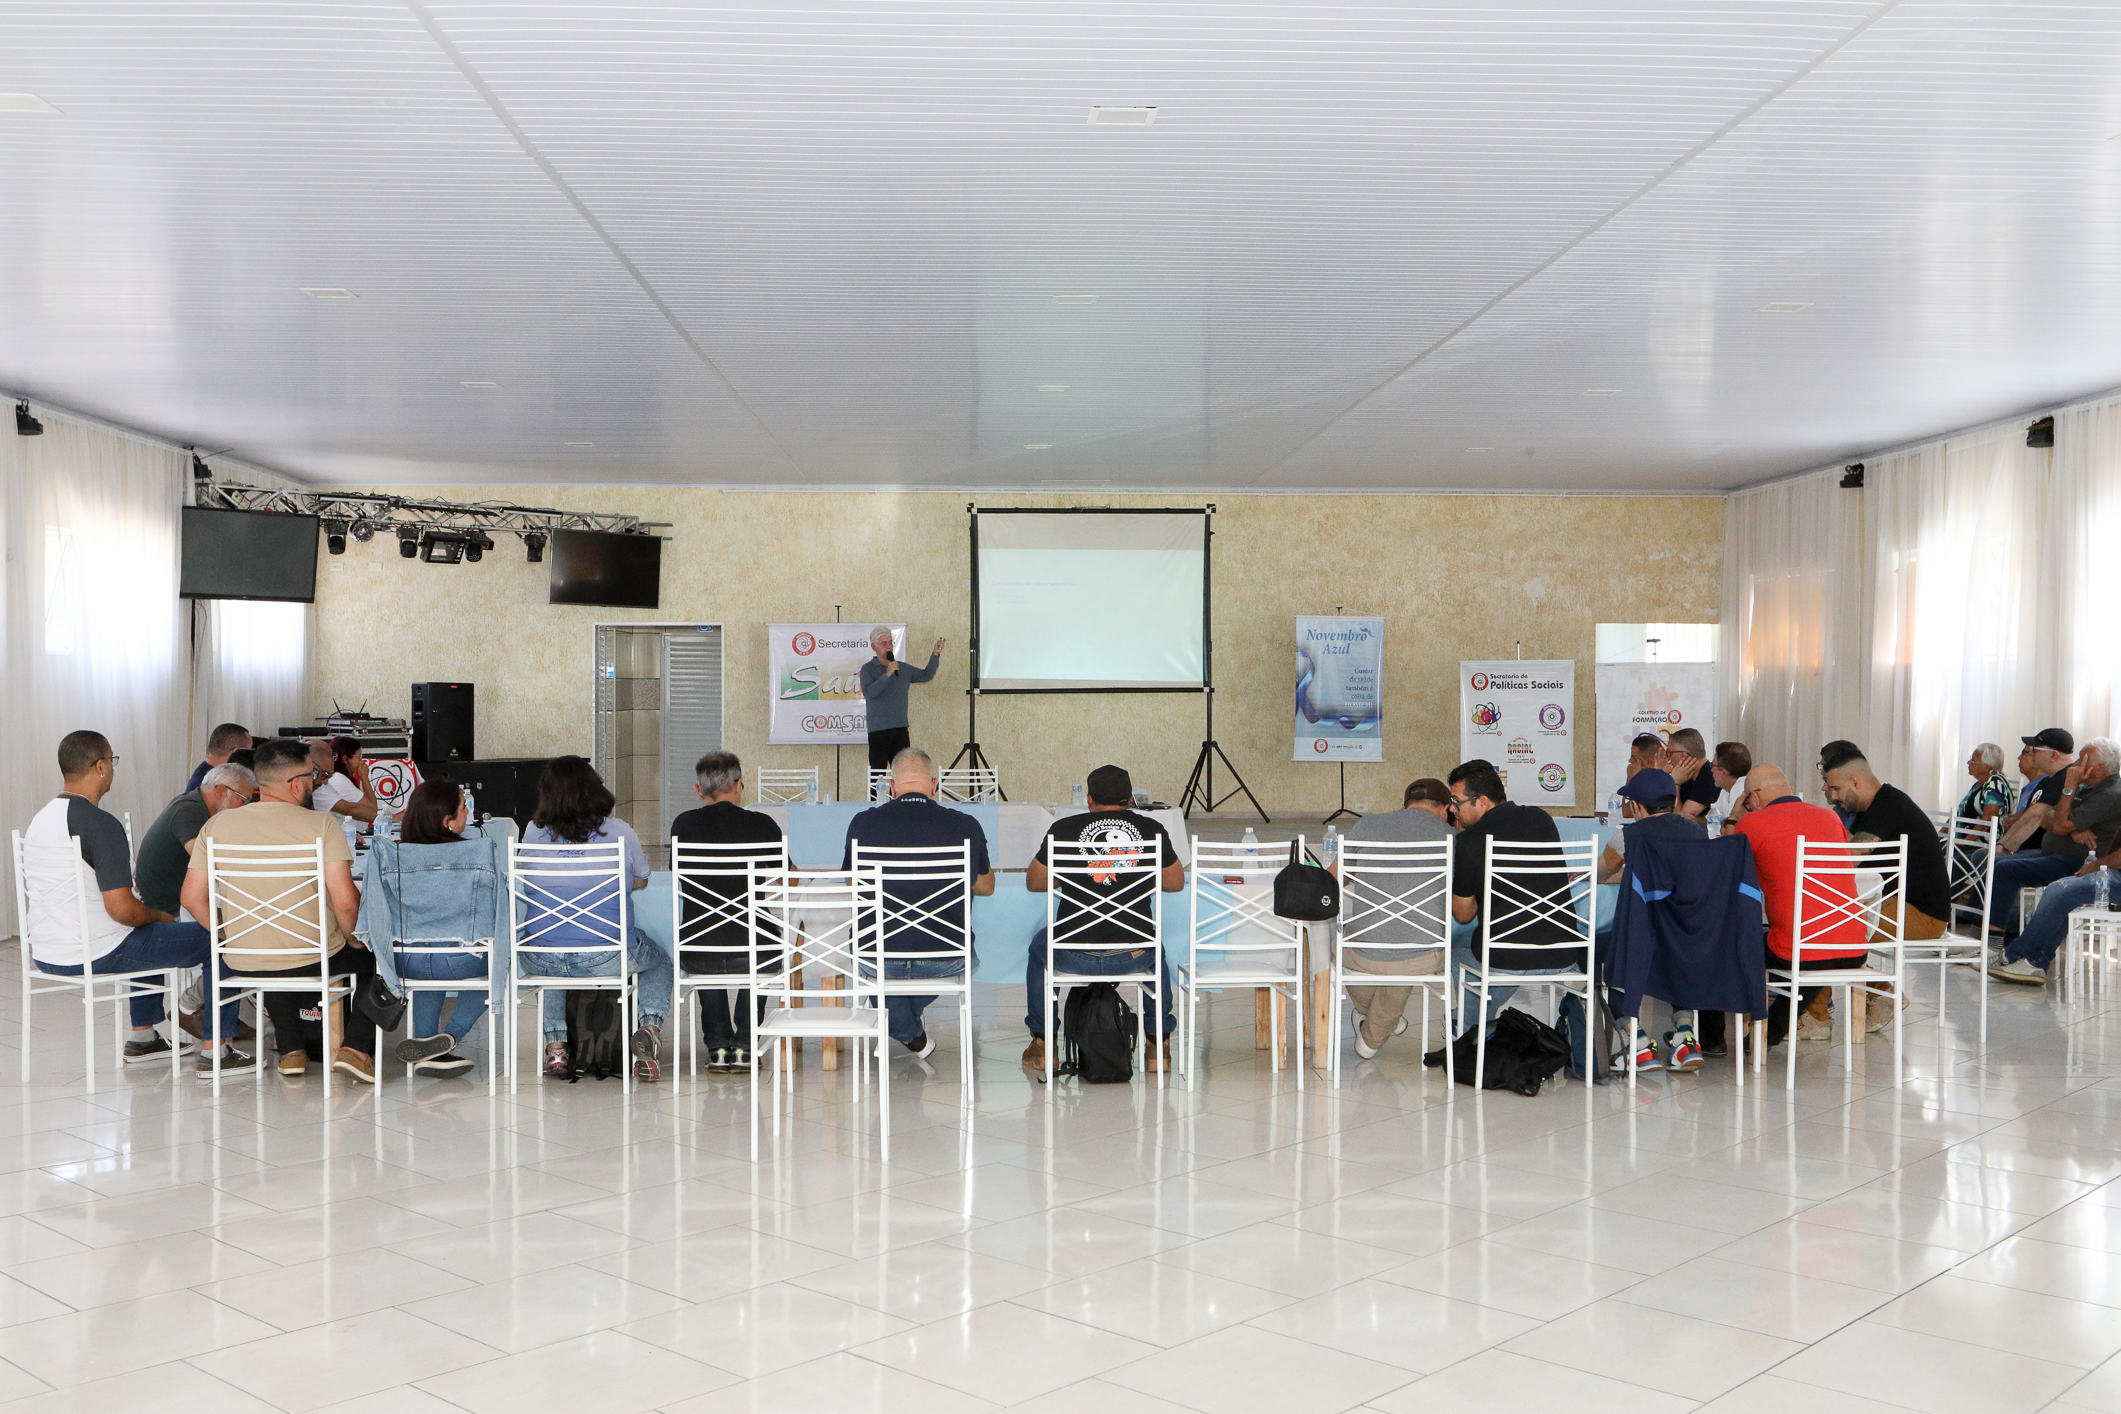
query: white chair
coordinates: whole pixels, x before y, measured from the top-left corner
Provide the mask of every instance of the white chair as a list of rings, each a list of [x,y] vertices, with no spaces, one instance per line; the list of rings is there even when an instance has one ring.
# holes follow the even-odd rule
[[[970,916],[973,878],[970,841],[953,846],[895,847],[865,845],[857,839],[849,842],[852,868],[880,876],[880,944],[885,962],[955,961],[959,970],[953,975],[929,978],[884,978],[883,995],[927,995],[955,997],[958,1010],[962,1103],[969,1105],[973,1098],[976,1052],[971,1003],[974,962]],[[911,934],[910,947],[894,947],[893,940]]]
[[[262,1013],[266,994],[317,996],[324,1042],[323,1087],[327,1101],[331,1093],[336,1041],[330,1017],[335,1003],[352,1006],[354,986],[349,974],[331,971],[329,899],[325,883],[322,841],[281,845],[237,845],[206,838],[206,878],[209,906],[210,955],[205,982],[207,1016],[218,1015],[224,992],[251,998]],[[244,971],[304,968],[298,975],[222,977],[223,964]],[[214,1094],[220,1095],[222,1046],[212,1052],[211,1076]],[[275,1047],[284,1050],[303,1044],[301,1037],[275,1036]]]
[[[761,976],[758,992],[769,1007],[755,1027],[751,1063],[751,1130],[753,1163],[758,1153],[760,1056],[770,1048],[774,1051],[772,1115],[776,1137],[780,1126],[781,1091],[792,1088],[795,1065],[779,1042],[831,1037],[851,1041],[857,1094],[864,1086],[872,1058],[877,1070],[880,1117],[880,1161],[888,1165],[890,1132],[889,1087],[884,1054],[888,1037],[880,963],[880,876],[870,870],[852,873],[789,871],[764,887],[768,910],[788,922],[775,953],[778,965]]]
[[[1900,908],[1884,910],[1860,876],[1901,878],[1906,868],[1906,841],[1817,841],[1798,836],[1789,967],[1777,969],[1771,956],[1767,992],[1789,998],[1788,1085],[1794,1090],[1798,1047],[1795,1036],[1803,989],[1823,987],[1841,988],[1847,1063],[1853,1073],[1855,1043],[1864,1031],[1852,1008],[1853,989],[1890,982],[1895,1005],[1893,1028],[1896,1086],[1903,1079],[1902,1033],[1906,987],[1904,932]],[[1870,954],[1859,968],[1803,971],[1804,949],[1822,950],[1826,936],[1852,922],[1866,935]],[[1764,1024],[1755,1049],[1756,1069],[1765,1063]],[[1848,952],[1852,943],[1832,943],[1831,951]],[[1884,953],[1889,965],[1873,965],[1872,956]]]
[[[1196,839],[1193,844],[1191,905],[1187,952],[1174,970],[1174,984],[1179,994],[1177,1059],[1192,1089],[1199,1035],[1197,1014],[1199,993],[1267,989],[1270,994],[1286,998],[1296,1089],[1302,1090],[1307,1067],[1303,1048],[1303,978],[1308,931],[1304,923],[1278,918],[1273,912],[1273,879],[1284,863],[1277,852],[1262,855],[1261,847]],[[1282,1065],[1282,1009],[1269,1004],[1270,1064],[1277,1071]],[[1300,858],[1304,841],[1299,835],[1293,847]]]
[[[820,769],[814,766],[809,768],[759,769],[755,784],[757,804],[778,804],[807,803],[815,798],[820,784]]]
[[[1595,878],[1596,841],[1509,843],[1486,837],[1477,965],[1460,970],[1459,993],[1475,992],[1478,1000],[1467,1010],[1466,1023],[1477,1027],[1475,1083],[1485,1076],[1486,1014],[1491,987],[1543,987],[1561,996],[1578,995],[1585,1001],[1584,1082],[1587,1119],[1595,1112],[1591,1074],[1599,1059],[1590,1053],[1595,1041],[1597,1008],[1594,918],[1586,882]],[[1493,967],[1489,959],[1498,948],[1555,958],[1558,971],[1536,975]],[[1545,932],[1557,927],[1563,936],[1543,941],[1527,941],[1532,929]],[[1498,909],[1510,916],[1502,928],[1496,926]],[[1566,962],[1569,953],[1581,952],[1581,963]]]
[[[1100,982],[1135,985],[1137,992],[1137,1053],[1146,1058],[1152,1020],[1160,1028],[1153,1044],[1161,1045],[1163,919],[1161,837],[1152,838],[1145,850],[1099,842],[1063,841],[1049,835],[1046,847],[1049,886],[1046,901],[1046,983],[1043,996],[1026,1001],[1042,1008],[1045,1038],[1045,1082],[1052,1084],[1061,1037],[1055,1023],[1061,1013],[1060,996],[1069,986]],[[1121,973],[1064,973],[1057,964],[1060,951],[1110,955],[1147,949],[1145,960]],[[1164,1088],[1167,1066],[1158,1068],[1158,1088]]]
[[[134,997],[163,993],[170,1030],[172,1079],[179,1075],[184,1036],[177,1024],[179,983],[186,969],[160,969],[154,972],[94,973],[86,962],[78,977],[47,973],[34,966],[31,943],[40,935],[75,940],[87,939],[91,907],[100,915],[105,907],[100,892],[91,888],[78,841],[70,836],[64,844],[26,842],[20,831],[12,831],[12,857],[18,925],[17,945],[22,970],[21,1081],[30,1083],[31,1049],[31,998],[73,991],[81,1000],[86,1093],[96,1093],[94,1009],[99,1002],[122,1007],[114,1015],[114,1064],[123,1067],[123,1048],[130,1028],[129,1005]],[[43,887],[31,889],[31,877],[43,880]]]
[[[634,1071],[629,1042],[635,1027],[635,990],[629,968],[630,890],[623,840],[605,843],[509,844],[509,882],[510,968],[505,1010],[508,1033],[505,1044],[511,1092],[516,1088],[520,1057],[520,1011],[526,990],[540,1001],[548,990],[609,990],[617,993],[622,1019],[622,1090],[630,1094]],[[537,972],[525,966],[561,954],[613,956],[617,968],[611,975],[563,976]]]
[[[1000,801],[1001,797],[997,770],[993,768],[959,768],[940,771],[938,781],[938,800],[946,802],[971,803]]]
[[[788,870],[786,840],[769,843],[714,844],[686,843],[673,837],[670,843],[672,874],[672,1054],[680,1074],[689,1055],[695,1087],[699,1079],[698,1036],[688,1046],[685,1029],[692,1010],[689,995],[722,989],[756,992],[769,958],[777,958],[781,923],[764,909],[768,888]],[[687,960],[702,964],[712,958],[725,958],[738,965],[727,971],[686,971]],[[757,1000],[750,1000],[755,1022]]]
[[[1987,1035],[1988,941],[1999,821],[1945,817],[1939,826],[1949,874],[1948,891],[1952,901],[1946,934],[1935,940],[1906,940],[1903,951],[1907,966],[1934,965],[1937,969],[1940,1030],[1945,1022],[1948,967],[1955,965],[1970,967],[1976,978],[1980,1008],[1979,1041],[1985,1047]]]
[[[1329,1053],[1332,1084],[1339,1085],[1341,1062],[1338,1025],[1349,984],[1371,987],[1399,986],[1422,990],[1421,1050],[1428,1052],[1428,992],[1434,990],[1444,1005],[1446,1095],[1455,1094],[1455,1059],[1450,1040],[1450,878],[1455,837],[1433,842],[1343,840],[1340,858],[1341,910],[1335,926],[1331,974],[1330,1033],[1334,1039]],[[1356,972],[1345,965],[1349,948],[1411,962],[1431,954],[1440,962],[1434,973],[1415,975]],[[1375,935],[1411,929],[1417,942],[1380,942]]]
[[[872,804],[890,800],[889,784],[891,772],[887,769],[870,768],[868,772],[868,799]]]

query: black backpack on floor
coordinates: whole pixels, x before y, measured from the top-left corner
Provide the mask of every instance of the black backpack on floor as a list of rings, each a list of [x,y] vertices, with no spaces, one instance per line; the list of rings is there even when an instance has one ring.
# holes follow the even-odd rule
[[[1504,1009],[1498,1016],[1486,1047],[1486,1073],[1478,1082],[1480,1089],[1507,1090],[1527,1096],[1536,1095],[1546,1080],[1570,1064],[1570,1045],[1560,1032],[1519,1009]],[[1455,1054],[1452,1058],[1457,1083],[1471,1086],[1477,1083],[1473,1073],[1477,1052],[1477,1030],[1470,1028],[1452,1043]]]
[[[600,1079],[622,1076],[625,1056],[621,1011],[617,994],[611,990],[573,989],[566,991],[566,1015],[570,1084],[585,1076]]]
[[[1067,995],[1063,1016],[1063,1048],[1056,1075],[1077,1077],[1089,1084],[1128,1083],[1133,1077],[1133,1053],[1138,1037],[1137,1013],[1123,1000],[1115,983],[1103,982],[1077,986]]]

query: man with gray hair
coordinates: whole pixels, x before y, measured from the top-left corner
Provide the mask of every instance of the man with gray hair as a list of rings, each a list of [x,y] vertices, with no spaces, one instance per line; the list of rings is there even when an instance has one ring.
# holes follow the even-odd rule
[[[746,845],[777,853],[784,836],[774,817],[741,807],[744,783],[739,757],[723,750],[702,756],[695,765],[696,791],[702,805],[678,815],[671,825],[672,838],[683,844]],[[684,947],[677,950],[679,966],[694,976],[748,971],[748,955],[737,952],[685,951],[689,948],[735,948],[748,946],[747,930],[733,919],[701,926],[712,905],[701,893],[734,902],[744,888],[739,878],[714,876],[687,883],[682,894]],[[733,1004],[729,988],[705,988],[700,991],[700,1042],[711,1072],[749,1071],[751,1039],[758,1012],[748,989],[736,989]]]
[[[908,746],[890,761],[889,801],[856,814],[848,830],[840,869],[852,869],[854,848],[969,847],[972,895],[990,895],[996,885],[984,831],[970,814],[941,805],[936,799],[939,776],[933,760],[925,751]],[[958,976],[965,966],[959,959],[923,955],[969,948],[971,933],[970,898],[960,896],[962,885],[933,879],[893,880],[886,865],[885,893],[904,907],[903,921],[888,928],[883,940],[885,981]],[[890,1036],[919,1059],[933,1053],[935,1043],[926,1035],[921,1015],[937,996],[891,993],[886,998]]]
[[[925,667],[915,668],[900,662],[894,655],[892,629],[881,624],[871,631],[870,644],[875,658],[863,664],[859,672],[860,689],[865,700],[870,770],[876,771],[889,769],[897,755],[909,747],[908,684],[931,682],[938,671],[944,640],[938,637]]]
[[[2111,738],[2100,737],[2085,744],[2074,763],[2066,769],[2042,847],[2048,859],[2066,858],[2065,850],[2080,851],[2075,875],[2050,881],[2022,935],[2012,937],[2017,912],[2013,906],[2005,909],[2006,940],[2000,954],[1991,953],[1990,975],[2001,980],[2030,985],[2045,984],[2047,970],[2067,932],[2069,912],[2093,901],[2099,869],[2121,865],[2121,750]],[[2015,861],[1997,861],[1997,900],[2015,902],[2015,890],[2005,893],[2004,866]]]
[[[196,837],[207,820],[223,811],[246,805],[257,798],[258,783],[252,770],[232,763],[211,767],[202,778],[200,785],[173,798],[141,838],[135,876],[141,897],[150,909],[175,915]]]

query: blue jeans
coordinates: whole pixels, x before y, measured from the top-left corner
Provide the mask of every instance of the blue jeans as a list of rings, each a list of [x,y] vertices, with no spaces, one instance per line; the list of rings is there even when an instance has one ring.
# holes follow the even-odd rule
[[[2094,875],[2065,880],[2049,885],[2023,934],[2006,944],[2004,954],[2007,961],[2023,960],[2044,971],[2051,966],[2059,949],[2067,937],[2070,911],[2093,903],[2097,879]]]
[[[1142,968],[1142,949],[1105,953],[1060,949],[1054,954],[1064,972],[1095,977],[1139,972]],[[1027,959],[1027,1013],[1025,1022],[1032,1036],[1044,1037],[1043,999],[1046,982],[1046,954],[1047,930],[1041,927],[1033,938]],[[1175,1032],[1174,994],[1168,960],[1159,951],[1161,1002],[1160,1030],[1152,1034],[1167,1038]]]
[[[1570,1039],[1576,1075],[1587,1074],[1585,1041],[1588,1034],[1582,997],[1570,992],[1561,992],[1557,1010],[1558,1027]],[[1463,975],[1460,969],[1470,969],[1478,976],[1477,921],[1471,925],[1454,924],[1450,967],[1453,978]],[[1490,1029],[1503,1007],[1515,996],[1516,985],[1490,985],[1482,1020]],[[1546,969],[1494,970],[1489,975],[1494,978],[1534,978],[1581,970],[1572,966]],[[1459,995],[1458,1034],[1464,1034],[1470,1023],[1466,1020],[1476,993],[1469,986]]]
[[[628,950],[628,974],[636,978],[638,1023],[659,1028],[667,1013],[672,993],[672,971],[669,956],[657,942],[635,929]],[[543,953],[524,951],[521,969],[522,974],[566,978],[617,976],[617,961],[614,953]],[[561,989],[546,989],[541,1002],[543,1035],[546,1043],[566,1041],[565,994]]]
[[[886,997],[889,1034],[893,1040],[910,1047],[925,1036],[922,1013],[937,999],[937,995],[893,994]],[[895,960],[886,956],[884,974],[887,980],[926,979],[960,976],[964,969],[960,962],[947,958],[920,958]]]
[[[145,971],[157,967],[170,968],[205,967],[210,957],[208,930],[194,922],[149,923],[133,928],[115,949],[92,962],[92,972],[96,975]],[[132,1026],[136,1029],[150,1028],[166,1018],[161,993],[133,997],[129,1002]],[[238,1034],[238,999],[224,1003],[219,1009],[219,1023],[210,1033],[216,1038]],[[53,976],[81,976],[81,967],[36,962],[38,969]],[[221,976],[230,975],[224,965]],[[150,979],[159,985],[161,977]]]
[[[2073,875],[2081,865],[2065,857],[2043,854],[2021,854],[1999,856],[1995,864],[1995,887],[1992,921],[2001,921],[2007,942],[2019,933],[2019,893],[2021,889],[2049,885]]]
[[[411,993],[411,1035],[422,1038],[438,1034],[443,997],[452,996],[457,1000],[445,1033],[455,1042],[461,1042],[488,1008],[488,989],[482,985],[479,989],[451,992],[422,990]],[[477,953],[461,952],[407,952],[396,956],[398,976],[418,981],[487,979],[487,960]]]

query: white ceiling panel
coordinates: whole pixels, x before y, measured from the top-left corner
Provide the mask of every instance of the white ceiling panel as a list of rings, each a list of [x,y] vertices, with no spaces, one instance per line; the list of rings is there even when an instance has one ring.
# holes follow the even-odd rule
[[[0,92],[37,93],[57,114],[0,113],[0,385],[319,480],[1035,487],[1719,489],[2121,384],[2121,12],[2106,8],[1896,3],[1339,5],[977,3],[559,4],[15,3],[0,8]],[[1092,104],[1155,106],[1152,127],[1092,127]],[[348,288],[356,300],[311,300],[301,286]]]

